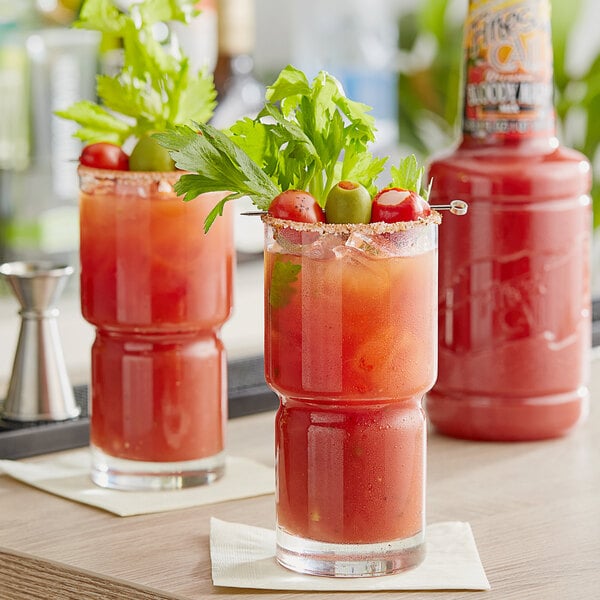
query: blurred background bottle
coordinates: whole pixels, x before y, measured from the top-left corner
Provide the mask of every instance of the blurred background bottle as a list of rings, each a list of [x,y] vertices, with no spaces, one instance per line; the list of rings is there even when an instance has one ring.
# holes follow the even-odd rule
[[[329,71],[340,80],[348,96],[373,108],[372,114],[376,118],[378,133],[375,149],[377,153],[395,156],[398,136],[397,125],[397,84],[398,28],[396,14],[396,1],[387,0],[293,0],[291,13],[292,63],[312,77],[321,69]]]
[[[53,25],[69,26],[75,19],[78,15],[83,0],[35,0],[35,9],[41,20],[46,24]]]
[[[216,0],[199,0],[195,5],[199,14],[186,24],[179,22],[170,23],[169,27],[175,34],[184,53],[189,59],[191,68],[196,71],[204,69],[213,73],[217,61],[218,41],[218,34]]]
[[[552,44],[549,0],[470,0],[464,39],[464,102],[462,139],[456,150],[433,161],[429,173],[433,183],[430,199],[433,205],[457,198],[469,202],[469,214],[463,219],[450,219],[440,228],[439,317],[439,358],[438,379],[426,402],[427,415],[438,431],[453,436],[478,440],[515,441],[546,439],[564,435],[586,418],[589,408],[588,379],[591,315],[589,252],[591,229],[590,191],[592,170],[586,156],[560,145],[556,135]]]
[[[256,9],[254,0],[217,0],[218,28],[218,57],[214,73],[215,84],[218,94],[218,103],[211,124],[219,128],[229,127],[237,120],[244,117],[254,118],[264,103],[265,87],[256,77],[254,73],[255,23]],[[251,256],[262,253],[263,243],[263,224],[258,218],[239,215],[246,210],[253,210],[254,207],[249,199],[242,198],[236,201],[234,222],[235,232],[235,243],[239,258],[244,259],[246,255]]]
[[[53,115],[54,111],[81,99],[94,99],[98,38],[94,33],[66,27],[77,14],[78,3],[71,1],[48,3],[40,2],[3,3],[2,36],[0,40],[0,115],[0,253],[3,259],[49,258],[72,263],[77,261],[78,225],[76,160],[80,153],[81,143],[73,137],[76,125]]]
[[[217,0],[218,16],[218,57],[214,73],[215,84],[218,94],[218,104],[212,123],[218,127],[227,127],[240,118],[247,116],[253,118],[261,107],[264,100],[265,89],[263,84],[256,79],[254,72],[255,23],[255,0]]]

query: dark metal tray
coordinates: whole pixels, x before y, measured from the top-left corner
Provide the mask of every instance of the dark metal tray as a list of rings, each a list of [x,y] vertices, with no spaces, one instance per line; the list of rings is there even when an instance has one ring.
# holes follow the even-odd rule
[[[74,386],[76,403],[81,407],[81,415],[76,419],[63,422],[18,423],[0,420],[0,459],[15,459],[89,445],[88,385]],[[229,418],[234,418],[275,409],[278,405],[277,395],[269,389],[264,380],[264,364],[262,355],[242,359],[230,360],[228,366],[228,398]]]

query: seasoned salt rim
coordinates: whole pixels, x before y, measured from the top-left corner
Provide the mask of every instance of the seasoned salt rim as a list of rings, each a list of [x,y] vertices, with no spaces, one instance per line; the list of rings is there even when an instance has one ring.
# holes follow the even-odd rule
[[[189,172],[181,170],[167,171],[138,171],[124,170],[102,169],[79,164],[77,170],[79,176],[88,176],[97,179],[113,179],[120,178],[149,183],[165,181],[172,184],[178,181],[181,176]]]
[[[384,234],[395,233],[409,230],[434,224],[439,225],[442,221],[442,217],[439,212],[432,210],[431,214],[425,217],[420,217],[415,221],[401,221],[392,223],[382,222],[348,224],[326,223],[308,223],[282,219],[274,217],[266,213],[261,215],[262,222],[276,229],[290,229],[301,232],[312,232],[322,234],[333,234],[348,235],[352,233],[377,234]]]

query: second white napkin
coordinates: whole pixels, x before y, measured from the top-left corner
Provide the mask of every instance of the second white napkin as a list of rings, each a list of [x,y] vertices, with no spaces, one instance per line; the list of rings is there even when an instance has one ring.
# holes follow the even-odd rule
[[[91,466],[88,448],[49,455],[40,461],[31,462],[0,460],[0,471],[20,481],[50,493],[82,503],[106,510],[120,516],[128,516],[173,510],[274,493],[275,486],[273,468],[242,457],[227,457],[225,476],[217,481],[208,485],[172,491],[152,491],[148,492],[128,491],[119,491],[101,488],[93,484],[89,476]]]

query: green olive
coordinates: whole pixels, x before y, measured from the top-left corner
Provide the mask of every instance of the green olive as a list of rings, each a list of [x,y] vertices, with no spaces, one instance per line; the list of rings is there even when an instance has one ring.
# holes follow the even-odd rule
[[[173,171],[175,168],[174,162],[166,149],[159,145],[157,141],[149,135],[143,135],[139,140],[133,149],[129,159],[129,166],[131,171],[158,171],[162,172],[169,171]]]
[[[364,186],[353,182],[345,181],[341,181],[334,186],[329,192],[326,200],[325,211],[327,222],[332,223],[369,223],[371,215],[371,207],[372,203],[370,194]]]

